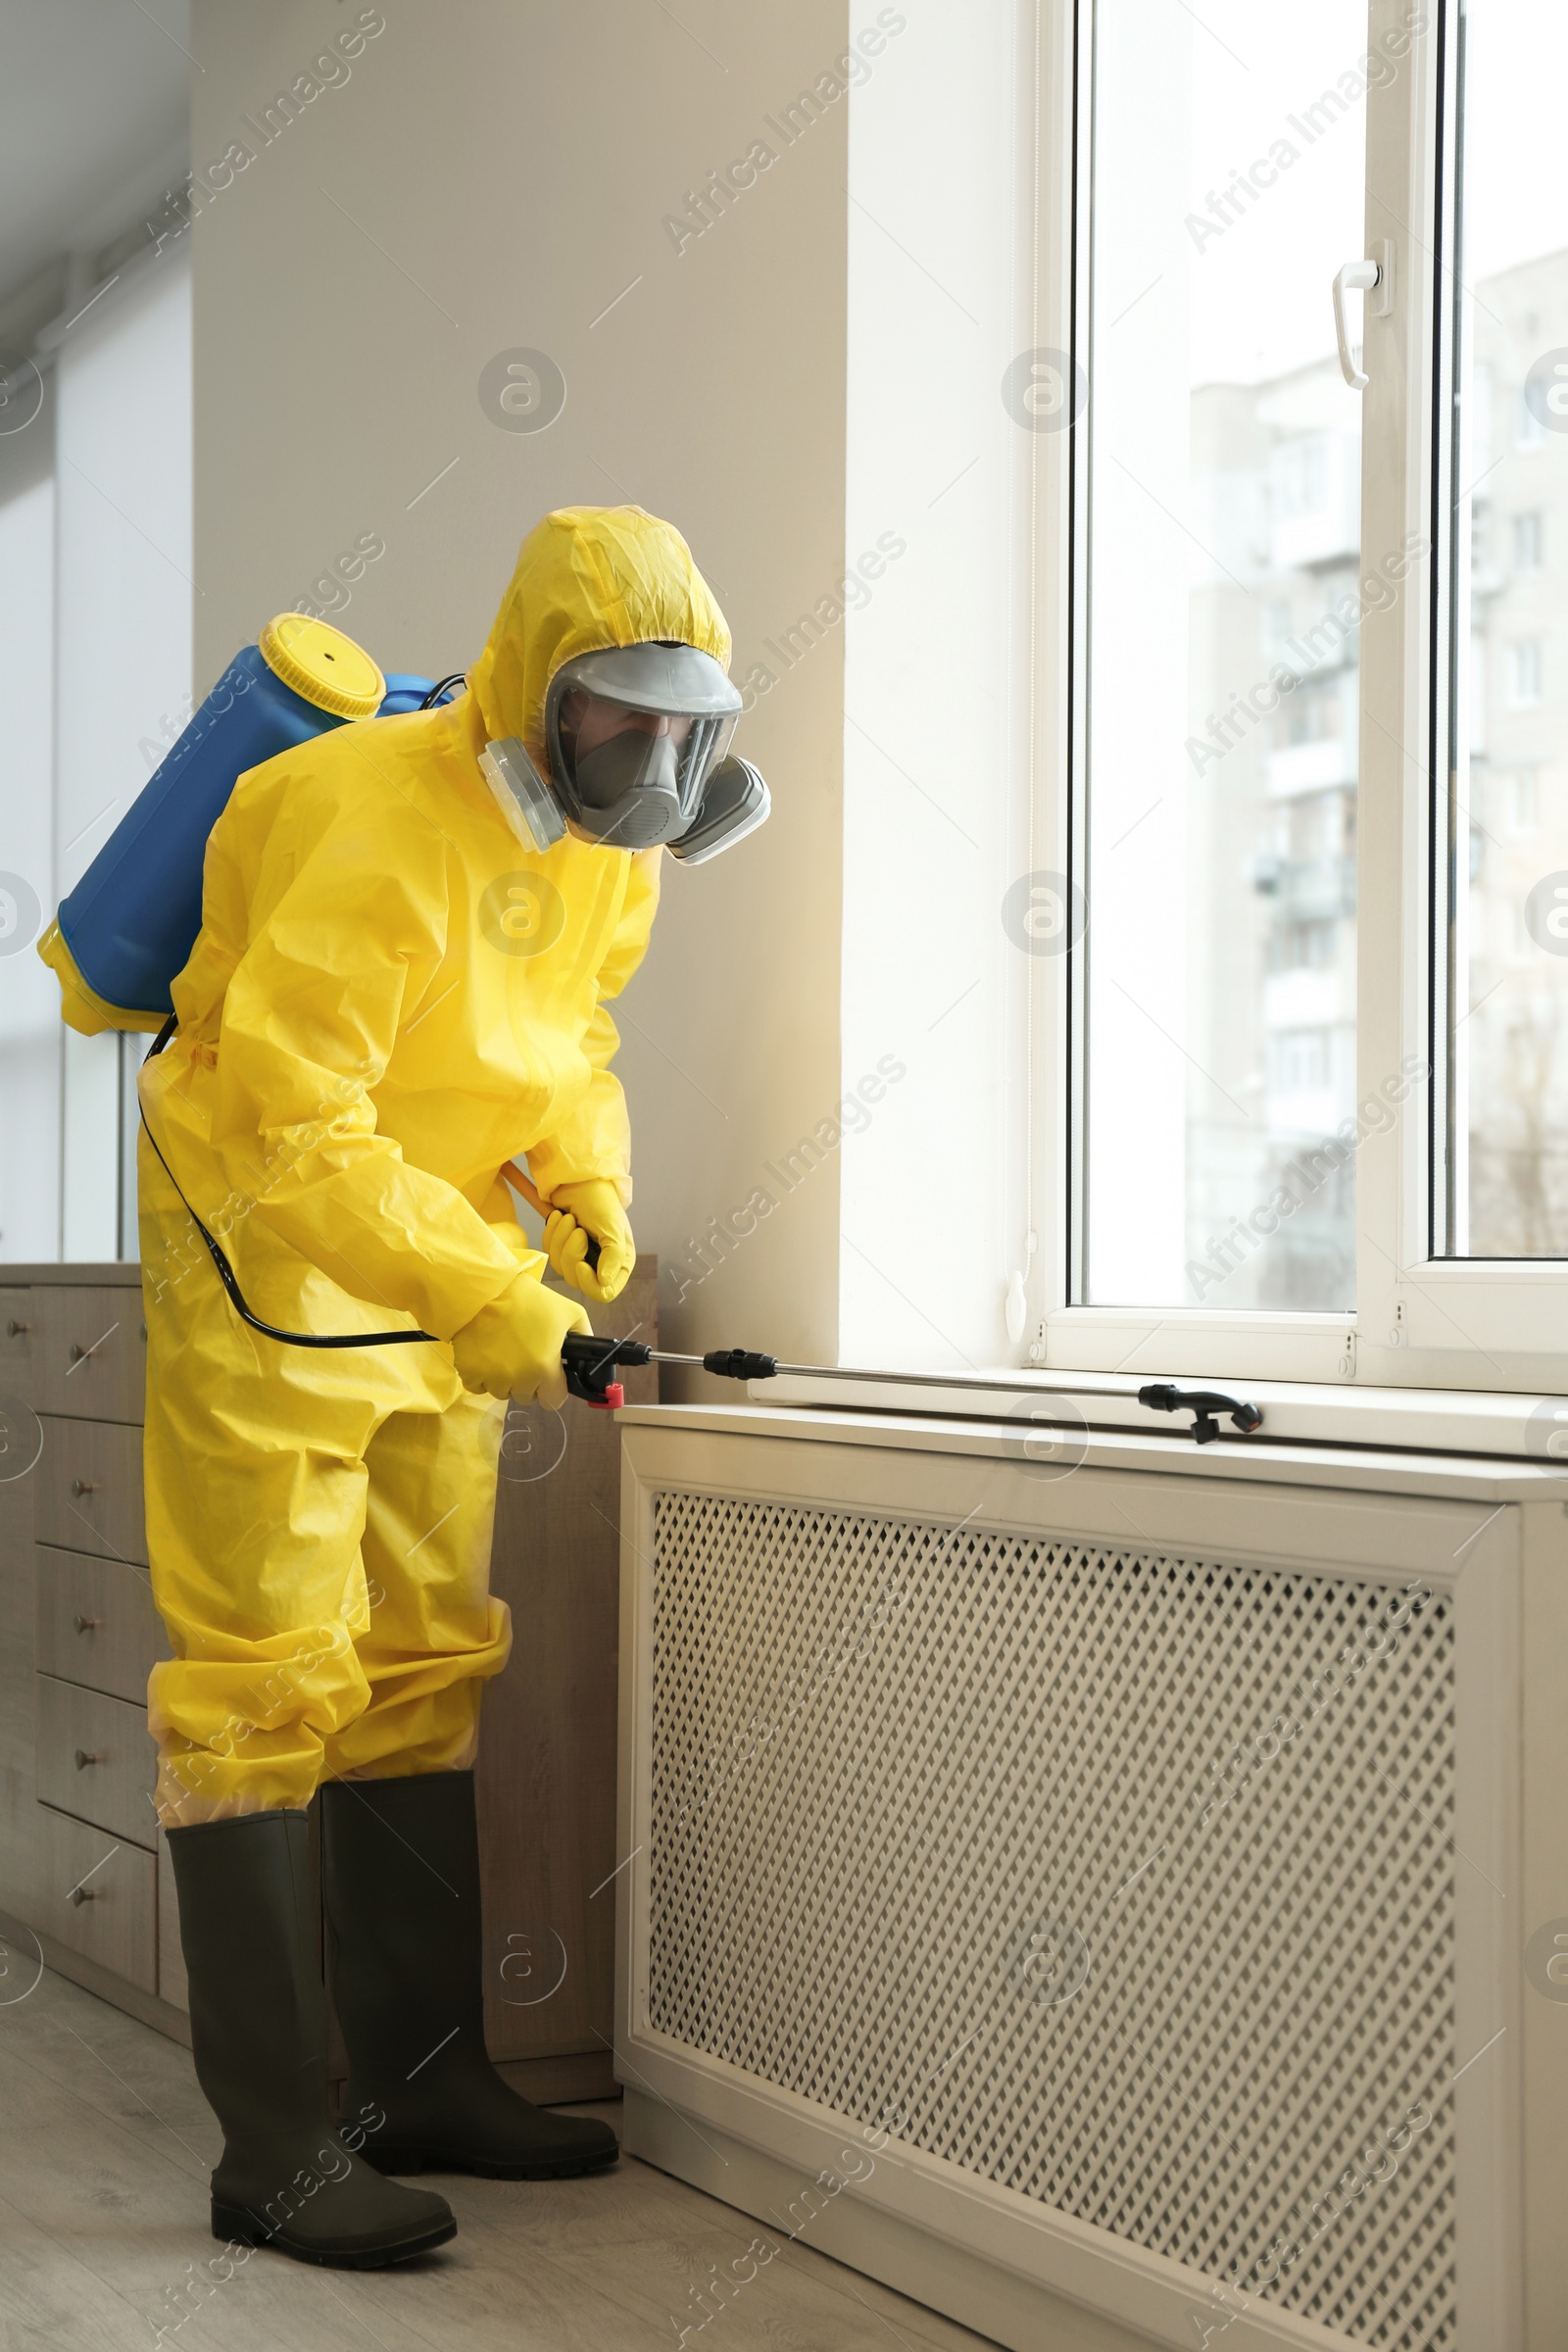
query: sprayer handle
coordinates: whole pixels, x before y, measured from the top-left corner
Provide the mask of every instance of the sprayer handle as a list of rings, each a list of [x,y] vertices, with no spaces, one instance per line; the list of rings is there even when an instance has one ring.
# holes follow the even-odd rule
[[[540,1217],[547,1221],[554,1212],[551,1204],[541,1196],[524,1167],[516,1160],[511,1160],[503,1166],[502,1175],[518,1192]],[[586,1263],[591,1270],[597,1270],[600,1257],[600,1244],[591,1233],[587,1233]]]
[[[624,1403],[624,1388],[611,1377],[618,1366],[643,1366],[653,1360],[653,1350],[645,1344],[629,1339],[600,1338],[591,1334],[569,1333],[564,1340],[562,1357],[568,1393],[593,1406],[614,1408]]]

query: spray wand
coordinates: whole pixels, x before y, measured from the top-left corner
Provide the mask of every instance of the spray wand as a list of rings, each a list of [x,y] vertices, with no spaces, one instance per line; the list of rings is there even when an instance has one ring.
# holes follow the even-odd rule
[[[696,1369],[742,1382],[783,1376],[912,1386],[1003,1391],[1041,1397],[1062,1396],[1127,1399],[1126,1391],[1102,1384],[1042,1390],[1038,1385],[998,1375],[932,1375],[784,1363],[768,1354],[737,1348],[695,1355],[656,1349],[638,1341],[570,1333],[564,1342],[563,1358],[568,1393],[601,1409],[616,1409],[625,1402],[623,1384],[612,1377],[618,1368],[661,1363]],[[1245,1435],[1261,1427],[1263,1416],[1256,1404],[1208,1390],[1185,1391],[1169,1383],[1152,1383],[1137,1391],[1138,1403],[1160,1412],[1194,1411],[1191,1435],[1201,1446],[1223,1435],[1217,1415],[1228,1414],[1235,1429]]]
[[[703,1370],[722,1378],[750,1381],[787,1376],[922,1387],[964,1387],[1041,1396],[1102,1397],[1126,1401],[1126,1392],[1102,1383],[1043,1391],[1035,1384],[990,1375],[929,1375],[784,1363],[765,1353],[735,1348],[695,1355],[655,1349],[640,1342],[572,1334],[564,1343],[563,1359],[569,1394],[600,1409],[618,1409],[625,1401],[623,1385],[612,1377],[614,1370],[658,1363]],[[1217,1416],[1226,1413],[1239,1434],[1248,1435],[1262,1426],[1263,1412],[1253,1403],[1209,1390],[1185,1391],[1169,1383],[1151,1383],[1136,1392],[1140,1405],[1161,1412],[1194,1411],[1191,1434],[1199,1445],[1212,1443],[1223,1434]],[[553,1212],[518,1162],[511,1161],[503,1174],[543,1217]],[[598,1264],[598,1243],[587,1236],[587,1264]]]

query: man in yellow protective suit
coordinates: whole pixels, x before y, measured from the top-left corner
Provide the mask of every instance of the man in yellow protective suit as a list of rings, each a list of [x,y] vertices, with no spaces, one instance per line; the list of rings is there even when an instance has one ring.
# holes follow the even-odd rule
[[[505,2086],[484,2052],[473,1773],[481,1687],[509,1655],[509,1612],[487,1590],[503,1400],[563,1401],[562,1345],[587,1316],[541,1282],[548,1262],[519,1230],[500,1170],[521,1158],[550,1207],[549,1258],[585,1297],[612,1299],[632,1270],[628,1127],[608,1005],[640,962],[657,906],[661,843],[702,833],[738,709],[724,620],[677,532],[635,508],[557,512],[530,533],[466,693],[447,707],[335,728],[243,775],[207,847],[202,932],[172,994],[177,1027],[142,1074],[141,1215],[149,1340],[145,1498],[154,1589],[175,1655],[153,1671],[149,1713],[161,1753],[157,1798],[176,1875],[197,2073],[225,2132],[213,2185],[214,2233],[321,2263],[372,2268],[441,2243],[457,2227],[444,2200],[383,2177],[434,2167],[523,2179],[589,2171],[615,2158],[608,2128],[536,2110]],[[322,1881],[336,2003],[352,2063],[342,2137],[327,2118],[323,1989],[313,1942],[305,1806],[322,1789]],[[240,1316],[192,1232],[191,1213],[221,1243],[252,1316],[295,1336],[423,1332],[416,1343],[309,1348],[263,1336]],[[717,813],[717,832],[747,830],[764,786]]]

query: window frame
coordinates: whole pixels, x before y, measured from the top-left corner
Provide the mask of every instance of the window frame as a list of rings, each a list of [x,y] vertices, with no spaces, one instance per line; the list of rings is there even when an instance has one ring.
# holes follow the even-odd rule
[[[1465,1260],[1436,1255],[1446,1174],[1447,1036],[1447,637],[1451,533],[1446,504],[1451,424],[1454,42],[1460,0],[1417,0],[1424,19],[1393,82],[1368,90],[1365,253],[1393,258],[1393,310],[1365,320],[1361,521],[1364,572],[1380,551],[1425,547],[1392,605],[1371,605],[1362,619],[1359,721],[1357,1102],[1402,1071],[1428,1066],[1387,1133],[1368,1133],[1356,1153],[1357,1306],[1344,1314],[1083,1305],[1085,957],[1040,958],[1032,975],[1033,1206],[1037,1234],[1025,1356],[1039,1367],[1480,1390],[1568,1389],[1568,1260]],[[1045,0],[1049,27],[1037,155],[1041,342],[1067,354],[1092,386],[1085,415],[1037,445],[1035,772],[1040,780],[1031,819],[1042,864],[1084,882],[1089,749],[1084,721],[1089,636],[1087,497],[1093,416],[1093,113],[1096,0]],[[1408,23],[1412,0],[1369,0],[1368,41],[1383,46]],[[1331,324],[1329,285],[1323,287],[1325,336]]]

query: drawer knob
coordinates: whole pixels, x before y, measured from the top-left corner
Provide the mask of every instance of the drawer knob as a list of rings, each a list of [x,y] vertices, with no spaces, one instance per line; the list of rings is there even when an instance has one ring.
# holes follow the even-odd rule
[[[74,1616],[74,1628],[79,1635],[98,1628],[102,1625],[103,1620],[78,1613]]]
[[[98,1898],[98,1889],[78,1886],[71,1891],[69,1898],[73,1905],[78,1907],[84,1903]]]
[[[29,1334],[33,1328],[30,1324],[10,1318],[7,1324],[7,1337],[15,1337]]]
[[[74,1752],[74,1767],[79,1771],[91,1766],[107,1761],[109,1756],[104,1752],[90,1752],[78,1747]]]
[[[99,1483],[89,1482],[74,1477],[71,1483],[71,1491],[74,1496],[80,1497],[100,1492],[101,1488]]]

